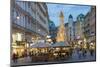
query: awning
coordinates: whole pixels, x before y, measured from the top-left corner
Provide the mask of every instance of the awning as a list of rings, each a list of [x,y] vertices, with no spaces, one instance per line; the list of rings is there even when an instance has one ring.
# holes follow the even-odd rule
[[[67,43],[63,42],[58,42],[54,44],[49,47],[64,47],[71,46]]]
[[[40,42],[38,43],[37,43],[31,46],[30,48],[42,48],[51,47],[45,43]]]

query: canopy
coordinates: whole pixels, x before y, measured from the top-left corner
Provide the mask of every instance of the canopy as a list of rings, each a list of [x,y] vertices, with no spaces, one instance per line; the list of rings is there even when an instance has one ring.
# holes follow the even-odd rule
[[[43,48],[48,47],[50,46],[45,43],[40,42],[38,43],[37,43],[31,46],[31,48]]]
[[[64,42],[58,42],[50,46],[53,47],[64,47],[69,46],[69,44]]]

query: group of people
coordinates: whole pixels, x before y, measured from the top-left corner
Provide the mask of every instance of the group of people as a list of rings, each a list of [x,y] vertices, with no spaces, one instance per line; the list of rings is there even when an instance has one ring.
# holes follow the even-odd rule
[[[17,64],[17,60],[20,58],[22,58],[27,57],[27,53],[25,52],[23,52],[21,56],[20,56],[18,52],[14,53],[13,51],[12,56],[12,58],[11,58],[15,64],[16,62]]]
[[[70,57],[72,56],[72,54],[76,53],[77,54],[79,59],[81,59],[83,57],[84,58],[88,55],[92,56],[91,57],[95,55],[95,50],[93,46],[89,47],[91,48],[87,48],[77,47],[74,49],[69,50],[70,52],[66,54]],[[28,53],[24,52],[22,55],[22,57],[27,57],[28,55],[31,59],[31,60],[35,58],[32,57],[37,56],[39,55],[40,56],[46,56],[48,54],[44,53],[35,53],[34,55],[34,52],[29,52],[29,55],[26,54]],[[14,63],[17,63],[18,57],[19,59],[19,54],[17,53],[13,53],[12,55],[12,59]],[[62,57],[63,57],[63,56],[62,55]]]
[[[89,48],[76,48],[72,51],[75,52],[75,50],[77,54],[79,59],[83,57],[85,58],[87,55],[92,56],[94,56],[95,52],[95,49],[91,47]]]
[[[79,48],[78,50],[77,48],[77,53],[79,58],[84,57],[86,57],[87,53],[87,50],[85,49]]]

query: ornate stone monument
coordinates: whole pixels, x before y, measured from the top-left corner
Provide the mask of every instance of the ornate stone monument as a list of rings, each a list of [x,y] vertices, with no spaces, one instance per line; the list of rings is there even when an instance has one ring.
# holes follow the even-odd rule
[[[66,42],[66,35],[64,23],[64,16],[62,10],[60,13],[59,19],[60,17],[60,26],[58,28],[57,37],[56,38],[57,42]]]

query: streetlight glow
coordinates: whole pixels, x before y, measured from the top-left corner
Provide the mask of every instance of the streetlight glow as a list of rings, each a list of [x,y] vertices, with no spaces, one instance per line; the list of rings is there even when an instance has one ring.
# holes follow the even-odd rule
[[[18,16],[15,18],[19,20],[21,18]]]
[[[40,29],[37,30],[40,31]]]
[[[20,41],[22,40],[21,33],[17,33],[17,40]]]

